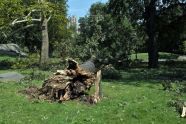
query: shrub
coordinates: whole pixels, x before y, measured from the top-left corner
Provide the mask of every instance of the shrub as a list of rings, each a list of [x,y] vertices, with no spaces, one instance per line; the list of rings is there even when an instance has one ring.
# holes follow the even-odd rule
[[[121,79],[122,77],[121,73],[117,70],[116,70],[111,64],[106,66],[102,69],[102,73],[103,79]]]
[[[10,59],[7,59],[0,61],[0,69],[7,69],[11,68],[14,63],[13,62],[13,61],[8,60]]]
[[[32,54],[30,55],[26,58],[17,58],[15,62],[14,60],[14,65],[13,63],[12,68],[17,69],[30,68],[34,66],[38,66],[39,64],[39,58],[37,54]]]

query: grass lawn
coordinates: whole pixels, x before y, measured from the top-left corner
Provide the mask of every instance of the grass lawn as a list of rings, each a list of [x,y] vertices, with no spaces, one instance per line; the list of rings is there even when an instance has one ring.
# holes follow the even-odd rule
[[[182,83],[186,83],[186,68],[182,67],[183,68],[171,67],[165,67],[157,69],[151,69],[141,68],[127,69],[121,72],[122,76],[121,80],[102,80],[102,89],[104,97],[101,102],[95,105],[89,105],[89,104],[74,100],[75,101],[68,101],[60,104],[58,103],[50,103],[46,101],[35,101],[27,99],[25,95],[19,93],[17,92],[28,87],[32,85],[36,85],[41,87],[43,80],[53,73],[50,71],[43,71],[35,69],[0,70],[0,73],[11,71],[17,71],[23,74],[33,76],[31,80],[27,79],[18,83],[10,82],[4,83],[0,82],[0,124],[184,124],[186,121],[186,119],[180,118],[180,114],[176,111],[174,107],[169,106],[168,103],[173,99],[177,98],[186,100],[186,93],[183,93],[181,96],[176,94],[175,91],[164,91],[161,84],[163,79],[182,79]],[[177,84],[173,84],[173,89],[176,89],[179,85]]]
[[[32,124],[43,124],[41,123],[50,124],[82,124],[88,124],[92,123],[99,124],[119,124],[123,123],[127,124],[131,124],[135,123],[140,124],[183,124],[186,120],[181,118],[179,114],[175,110],[175,108],[168,106],[168,102],[175,97],[175,93],[163,91],[160,82],[152,79],[149,77],[140,79],[139,77],[133,78],[133,77],[137,71],[143,71],[141,70],[129,70],[123,72],[123,79],[116,81],[102,81],[102,88],[104,95],[104,97],[102,101],[96,105],[90,105],[77,101],[68,101],[61,104],[57,103],[51,103],[44,101],[31,101],[27,99],[24,95],[18,93],[18,91],[27,87],[31,85],[36,85],[41,86],[43,80],[31,80],[30,82],[12,83],[14,82],[4,83],[0,83],[0,124],[23,124],[27,123]],[[157,70],[152,70],[147,73],[157,74],[156,73]],[[21,72],[27,73],[31,70],[23,71],[18,70]],[[181,98],[185,98],[186,94]]]
[[[177,59],[179,55],[177,54],[163,52],[159,52],[159,59]],[[139,53],[138,52],[137,57],[139,60],[148,61],[148,54],[146,53]],[[131,57],[132,60],[135,60],[136,58],[136,54],[132,54]]]
[[[2,55],[0,55],[0,61],[6,60],[10,60],[13,61],[17,59],[14,57]]]

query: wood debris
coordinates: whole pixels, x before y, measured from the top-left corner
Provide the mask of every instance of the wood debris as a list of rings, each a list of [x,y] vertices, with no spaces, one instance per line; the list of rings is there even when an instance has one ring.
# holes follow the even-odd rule
[[[186,103],[185,101],[182,108],[182,112],[181,116],[182,118],[186,117]]]
[[[93,62],[89,61],[86,62],[80,65],[74,60],[72,59],[68,59],[68,66],[66,69],[62,70],[57,70],[55,74],[51,77],[44,81],[44,82],[41,88],[34,87],[30,87],[22,91],[22,92],[26,94],[31,98],[43,100],[56,101],[61,102],[73,99],[82,98],[82,96],[85,96],[83,101],[87,101],[90,103],[96,103],[101,100],[100,99],[101,97],[100,86],[101,74],[101,70],[97,71],[96,70]],[[86,91],[90,90],[90,89],[95,83],[95,94],[91,95],[86,95]]]

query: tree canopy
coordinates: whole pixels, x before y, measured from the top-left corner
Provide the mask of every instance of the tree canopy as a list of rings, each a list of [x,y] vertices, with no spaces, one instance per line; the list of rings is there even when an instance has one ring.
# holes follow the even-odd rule
[[[149,67],[152,68],[158,67],[158,52],[160,51],[178,53],[182,54],[186,51],[185,47],[186,35],[185,36],[186,29],[185,24],[186,0],[137,0],[133,1],[129,0],[110,0],[106,3],[94,3],[89,10],[89,13],[84,17],[79,18],[79,23],[78,33],[76,25],[68,27],[69,21],[67,17],[67,0],[8,0],[0,0],[0,9],[1,13],[0,18],[0,35],[1,43],[9,43],[11,42],[16,43],[26,48],[30,53],[35,52],[41,53],[42,49],[43,37],[42,32],[45,26],[43,27],[42,23],[44,19],[51,19],[47,23],[47,29],[49,44],[46,48],[49,46],[49,52],[45,51],[51,56],[74,57],[84,60],[96,55],[97,60],[106,64],[111,63],[116,66],[121,65],[129,64],[131,54],[139,52],[148,52],[149,56]]]

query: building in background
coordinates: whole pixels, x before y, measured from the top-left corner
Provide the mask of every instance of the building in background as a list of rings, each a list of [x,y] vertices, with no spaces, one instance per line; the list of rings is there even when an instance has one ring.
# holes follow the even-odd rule
[[[70,23],[76,25],[77,23],[77,18],[74,16],[70,17],[69,18]]]
[[[77,34],[78,32],[78,21],[76,16],[69,16],[68,19],[69,20],[68,27],[69,28],[76,32]]]

